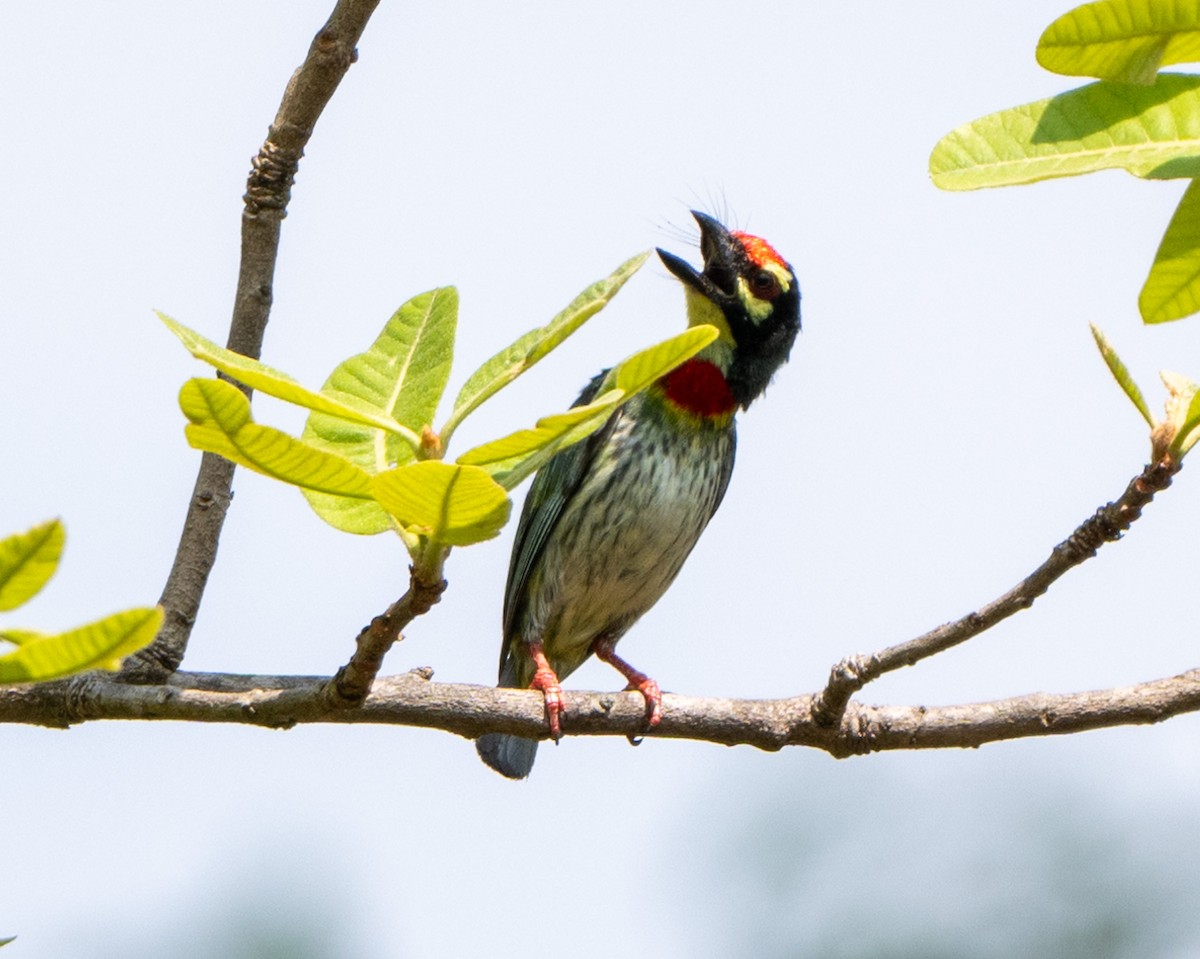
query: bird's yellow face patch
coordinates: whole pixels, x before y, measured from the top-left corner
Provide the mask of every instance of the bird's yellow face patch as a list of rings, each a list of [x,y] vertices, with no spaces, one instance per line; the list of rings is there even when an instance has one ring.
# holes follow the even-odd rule
[[[737,277],[737,295],[748,316],[756,324],[763,322],[772,314],[774,307],[773,302],[776,298],[789,290],[792,282],[792,275],[787,268],[774,261],[768,261],[758,265],[759,271],[751,278]]]

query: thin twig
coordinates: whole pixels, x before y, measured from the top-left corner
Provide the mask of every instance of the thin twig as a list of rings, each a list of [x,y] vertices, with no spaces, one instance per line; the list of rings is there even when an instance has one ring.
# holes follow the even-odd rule
[[[989,702],[954,706],[872,706],[850,703],[836,727],[823,726],[813,718],[813,695],[777,700],[736,700],[663,695],[664,717],[650,738],[686,739],[775,750],[788,746],[809,746],[840,758],[887,750],[971,747],[1004,740],[1066,734],[1114,726],[1155,723],[1179,714],[1200,711],[1200,668],[1179,675],[1127,687],[1068,694],[1034,694]],[[383,724],[442,729],[471,739],[491,730],[536,737],[546,735],[543,699],[539,692],[430,682],[432,670],[424,669],[378,680],[359,710],[331,706],[325,694],[327,677],[249,676],[177,672],[164,686],[136,686],[103,678],[93,681],[82,695],[64,696],[65,684],[0,688],[0,722],[63,727],[87,721],[123,719],[231,723],[283,729],[302,723]],[[569,736],[641,736],[644,732],[644,700],[638,692],[600,693],[569,692],[564,727]]]
[[[304,62],[292,76],[262,148],[252,162],[242,214],[240,268],[227,347],[252,358],[259,357],[270,310],[282,219],[286,214],[295,173],[316,122],[357,55],[355,47],[379,0],[339,0],[329,19],[315,37]],[[207,581],[215,561],[219,537],[230,502],[234,466],[229,462],[206,452],[202,459],[175,558],[159,602],[167,612],[163,627],[152,646],[127,660],[122,676],[129,682],[161,682],[181,664]]]
[[[958,620],[941,626],[915,639],[889,647],[873,654],[857,654],[841,661],[833,667],[828,683],[813,702],[813,718],[824,727],[838,726],[852,696],[867,684],[885,673],[914,664],[974,637],[1019,611],[1028,608],[1060,577],[1094,555],[1103,544],[1120,539],[1156,494],[1168,488],[1183,463],[1166,456],[1159,463],[1149,465],[1131,481],[1120,499],[1100,508],[1052,551],[1050,557],[1035,571],[999,598]]]
[[[435,570],[423,574],[415,565],[410,567],[410,589],[384,613],[374,618],[369,625],[363,628],[356,639],[356,649],[350,659],[325,686],[324,697],[328,704],[336,708],[359,708],[370,692],[382,665],[383,658],[394,643],[400,639],[402,630],[415,618],[428,612],[440,599],[447,585],[441,574],[441,563],[437,562]]]

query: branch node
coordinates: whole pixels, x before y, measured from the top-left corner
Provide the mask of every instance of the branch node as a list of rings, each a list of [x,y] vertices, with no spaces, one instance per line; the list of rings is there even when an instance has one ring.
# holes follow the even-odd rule
[[[274,211],[281,220],[285,215],[295,177],[303,151],[286,149],[272,141],[277,132],[276,128],[272,127],[267,139],[253,159],[244,197],[245,215],[253,218],[266,211]]]
[[[1055,549],[1056,553],[1062,552],[1074,565],[1094,555],[1103,544],[1119,540],[1129,529],[1158,492],[1164,491],[1171,485],[1173,476],[1182,468],[1182,462],[1165,455],[1160,461],[1146,466],[1143,471],[1131,481],[1120,499],[1102,506],[1069,537]]]
[[[813,699],[811,709],[812,720],[819,726],[832,729],[840,723],[852,696],[876,676],[880,664],[877,657],[857,654],[840,661],[832,668],[829,679],[824,689]]]

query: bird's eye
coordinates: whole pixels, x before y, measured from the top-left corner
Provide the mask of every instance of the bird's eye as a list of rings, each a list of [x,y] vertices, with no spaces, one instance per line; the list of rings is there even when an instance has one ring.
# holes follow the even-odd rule
[[[755,297],[762,300],[773,300],[780,292],[778,280],[770,271],[763,270],[754,274],[750,279],[750,288]]]

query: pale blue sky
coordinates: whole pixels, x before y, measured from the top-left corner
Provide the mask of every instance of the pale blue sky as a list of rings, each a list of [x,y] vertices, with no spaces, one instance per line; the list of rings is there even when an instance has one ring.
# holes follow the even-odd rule
[[[689,206],[709,208],[766,237],[795,265],[804,293],[804,329],[790,364],[741,423],[738,465],[726,503],[672,591],[623,642],[622,653],[673,692],[778,697],[817,689],[835,659],[910,637],[999,595],[1143,466],[1145,433],[1092,348],[1087,322],[1103,326],[1159,407],[1153,374],[1163,365],[1200,377],[1200,320],[1147,331],[1136,318],[1135,295],[1182,186],[1111,174],[1005,191],[944,195],[927,182],[927,154],[943,132],[978,115],[1072,87],[1033,62],[1037,34],[1067,3],[609,3],[382,4],[303,161],[284,233],[265,359],[316,386],[340,358],[363,349],[398,303],[423,289],[454,282],[463,297],[453,390],[476,364],[636,251],[660,244],[691,257]],[[252,729],[142,724],[93,725],[66,732],[0,727],[0,812],[7,822],[0,935],[19,934],[8,958],[230,956],[275,921],[316,936],[310,955],[372,958],[530,955],[539,927],[564,957],[609,955],[648,935],[658,959],[750,955],[908,955],[1009,956],[1050,948],[1010,930],[1014,916],[1066,940],[1097,925],[1110,902],[1153,903],[1159,955],[1196,955],[1200,931],[1183,873],[1197,857],[1196,718],[1159,726],[937,754],[898,754],[840,762],[800,749],[776,755],[697,744],[582,740],[543,750],[531,781],[512,785],[484,769],[468,743],[443,733],[385,728]],[[61,514],[69,543],[59,576],[13,623],[57,629],[159,595],[199,456],[185,445],[175,393],[198,368],[152,317],[154,307],[222,340],[236,277],[239,205],[249,161],[330,0],[173,5],[22,4],[9,12],[0,155],[0,406],[8,415],[0,532]],[[1035,609],[964,647],[869,687],[867,701],[945,703],[1134,683],[1196,666],[1194,546],[1200,497],[1187,470],[1127,539],[1060,583]],[[406,560],[398,541],[344,537],[318,522],[295,491],[240,473],[220,557],[185,666],[204,670],[327,673],[345,660],[356,630],[404,589]],[[461,447],[567,404],[595,369],[683,326],[679,285],[653,261],[580,337],[462,430]],[[451,557],[447,598],[388,658],[389,672],[430,664],[444,681],[493,682],[510,534]],[[618,676],[594,663],[570,678],[572,688],[616,688]],[[297,427],[301,416],[264,402],[259,416]]]

